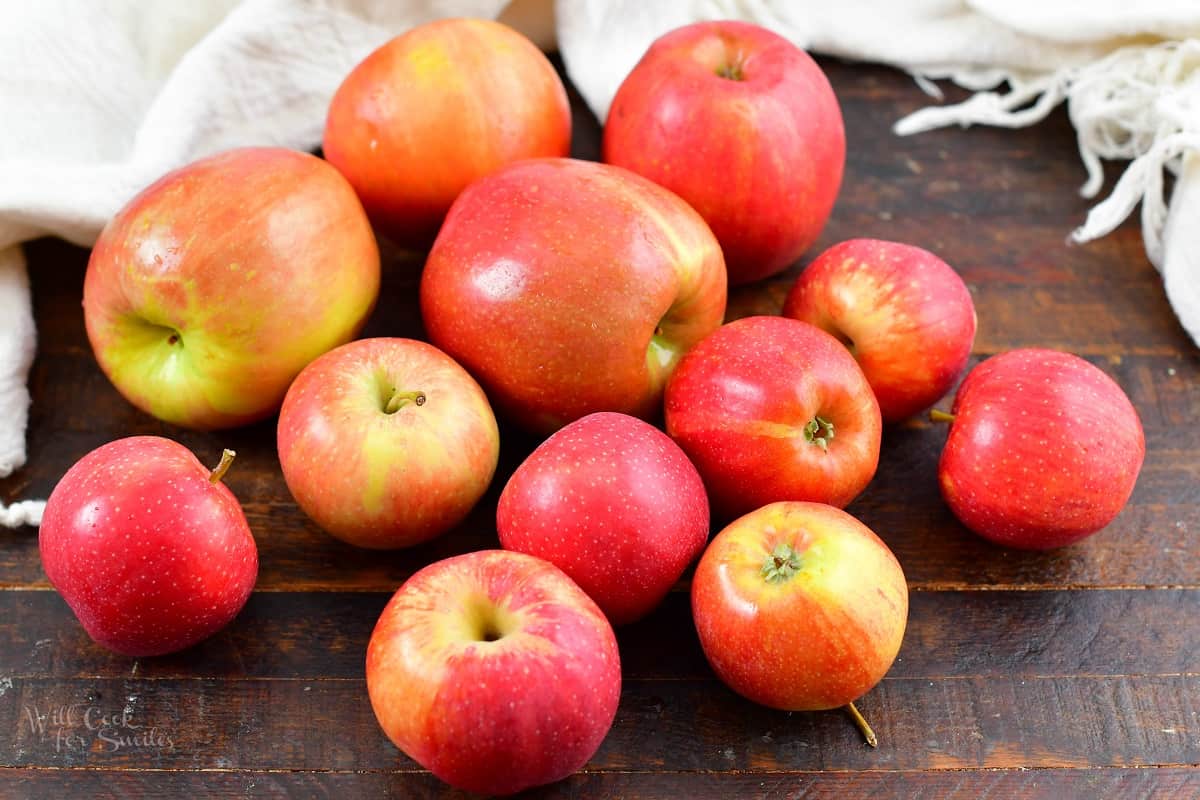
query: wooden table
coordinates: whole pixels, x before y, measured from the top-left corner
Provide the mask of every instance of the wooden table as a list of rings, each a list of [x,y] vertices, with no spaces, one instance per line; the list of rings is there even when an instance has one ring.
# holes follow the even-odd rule
[[[902,114],[929,102],[906,76],[887,69],[826,61],[847,118],[848,166],[840,201],[818,247],[859,235],[924,245],[958,268],[972,290],[980,319],[974,360],[1018,346],[1046,346],[1080,353],[1113,376],[1130,395],[1144,422],[1148,453],[1137,489],[1124,513],[1103,534],[1055,553],[1033,554],[996,549],[961,528],[939,498],[935,470],[945,431],[919,420],[886,431],[878,477],[850,509],[885,539],[904,566],[911,590],[911,613],[903,650],[887,678],[858,702],[881,738],[871,750],[842,712],[784,713],[753,706],[717,683],[701,655],[689,615],[685,580],[652,617],[619,633],[626,681],[614,728],[585,771],[544,792],[545,796],[781,797],[1072,798],[1200,798],[1200,429],[1200,361],[1172,314],[1134,223],[1082,248],[1064,242],[1089,205],[1075,193],[1084,178],[1065,113],[1025,131],[953,130],[900,139],[889,128]],[[388,596],[414,569],[444,556],[497,545],[493,516],[498,489],[535,442],[505,426],[501,469],[487,498],[461,529],[416,550],[383,555],[344,547],[317,529],[292,503],[278,469],[272,422],[221,434],[195,434],[159,423],[127,405],[99,372],[86,341],[79,299],[87,252],[44,240],[29,247],[40,347],[33,373],[28,467],[0,484],[0,499],[47,495],[65,469],[90,449],[121,435],[158,434],[177,438],[210,462],[228,445],[241,454],[226,482],[243,503],[262,555],[258,590],[229,629],[182,655],[132,661],[93,646],[43,575],[33,529],[0,537],[0,797],[48,798],[165,796],[428,797],[454,794],[403,756],[382,736],[368,704],[363,679],[364,645]],[[382,297],[367,334],[419,335],[417,258],[388,256]],[[794,273],[733,293],[729,316],[777,312]],[[575,96],[577,155],[598,156],[598,126]],[[90,729],[104,716],[117,742]]]

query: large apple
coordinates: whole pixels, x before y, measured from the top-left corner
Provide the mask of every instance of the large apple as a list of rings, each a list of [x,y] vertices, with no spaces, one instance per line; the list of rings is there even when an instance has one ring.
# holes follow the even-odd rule
[[[1072,354],[1044,349],[1018,349],[987,359],[968,373],[957,394],[951,415],[933,411],[934,420],[950,421],[949,436],[938,467],[942,494],[954,514],[970,529],[997,544],[1024,549],[1048,549],[1071,544],[1107,526],[1124,507],[1133,490],[1145,453],[1145,440],[1138,414],[1121,388],[1100,369]]]
[[[278,421],[278,451],[284,477],[299,506],[329,533],[352,544],[374,548],[403,547],[423,542],[448,530],[463,519],[487,489],[496,467],[499,450],[498,430],[489,403],[477,383],[454,361],[427,343],[406,339],[365,339],[344,345],[315,360],[300,373],[285,397]]]
[[[704,485],[694,466],[672,440],[656,428],[636,418],[612,412],[597,412],[565,426],[540,445],[515,471],[501,494],[496,517],[501,546],[540,557],[557,565],[581,586],[616,626],[632,622],[656,607],[688,566],[703,550],[709,531],[708,505]]]
[[[668,385],[665,398],[666,429],[698,468],[715,508],[728,518],[780,500],[807,500],[844,507],[864,489],[875,473],[880,452],[881,422],[878,404],[859,366],[837,339],[811,325],[787,318],[759,316],[728,323],[685,355]]]
[[[244,606],[256,582],[258,566],[257,547],[236,497],[220,482],[234,455],[226,449],[220,463],[213,471],[203,466],[187,448],[171,440],[150,435],[115,440],[88,453],[67,471],[48,499],[38,537],[44,571],[92,638],[104,647],[135,657],[159,655],[190,647],[224,628]]]
[[[279,148],[245,148],[203,159],[164,176],[129,202],[105,228],[91,253],[83,291],[83,306],[89,340],[103,371],[127,400],[157,418],[189,428],[214,429],[246,424],[276,412],[291,381],[311,359],[354,337],[374,305],[380,281],[379,257],[373,233],[352,188],[331,165],[310,155]]]
[[[940,258],[920,248],[890,241],[858,239],[835,244],[810,264],[798,278],[784,303],[783,314],[818,326],[843,341],[859,363],[876,396],[884,422],[898,422],[929,407],[945,395],[964,372],[976,332],[976,317],[970,293],[958,274]]]
[[[546,561],[525,554],[503,551],[479,551],[433,563],[412,576],[393,596],[376,625],[367,650],[366,679],[372,707],[385,733],[402,751],[443,780],[459,788],[483,794],[507,794],[560,780],[581,768],[596,751],[613,722],[620,693],[620,664],[615,635],[600,609],[564,573]]]
[[[698,210],[712,228],[724,252],[731,284],[748,282],[777,273],[796,260],[815,241],[830,214],[839,191],[845,159],[844,125],[838,102],[823,72],[807,54],[780,36],[756,25],[731,21],[700,22],[674,30],[658,39],[619,87],[604,125],[603,154],[606,162],[626,167],[676,192]]]
[[[427,248],[455,197],[470,183],[504,165],[525,158],[566,156],[570,150],[571,116],[566,92],[552,65],[536,46],[517,32],[500,23],[478,19],[445,19],[417,27],[379,47],[351,72],[334,95],[327,118],[323,154],[350,180],[376,226],[400,244]]]
[[[793,711],[823,710],[848,705],[872,745],[875,738],[851,703],[879,682],[896,659],[907,622],[908,596],[903,570],[887,546],[865,525],[841,510],[825,505],[801,502],[782,502],[765,506],[733,522],[714,538],[699,562],[692,583],[692,610],[702,649],[718,677],[739,694],[768,707]]]
[[[721,323],[726,302],[726,277],[719,246],[702,219],[677,196],[625,170],[601,164],[565,159],[544,159],[517,163],[473,184],[456,201],[429,256],[421,282],[421,308],[430,339],[478,378],[494,403],[528,429],[547,432],[595,411],[618,411],[644,417],[658,413],[664,384],[682,354]]]

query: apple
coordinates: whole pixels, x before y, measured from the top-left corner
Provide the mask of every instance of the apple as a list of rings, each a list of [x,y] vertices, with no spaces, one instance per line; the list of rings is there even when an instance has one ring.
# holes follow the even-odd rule
[[[525,428],[546,433],[595,411],[615,411],[646,418],[659,412],[664,384],[683,352],[721,324],[726,300],[726,276],[719,246],[702,219],[677,196],[627,171],[602,164],[565,159],[541,159],[513,164],[470,186],[453,205],[427,261],[420,286],[422,315],[431,341],[465,366],[481,383],[496,406]]]
[[[545,440],[514,472],[500,496],[497,513],[497,528],[502,547],[544,558],[565,571],[597,604],[615,626],[644,617],[659,604],[690,563],[702,553],[709,533],[708,503],[702,478],[677,445],[660,430],[632,416],[600,411],[569,424]]]
[[[538,48],[518,32],[502,24],[482,19],[446,19],[416,27],[376,49],[348,75],[331,100],[324,136],[324,156],[350,180],[376,226],[401,245],[428,248],[454,199],[467,185],[509,163],[526,158],[566,156],[570,151],[571,115],[565,88],[551,64]]]
[[[221,481],[235,454],[227,449],[215,470],[206,469],[182,444],[157,436],[136,436],[113,441],[88,453],[66,472],[47,501],[38,539],[44,571],[94,641],[116,652],[135,657],[161,655],[191,647],[225,627],[242,610],[256,582],[258,567],[257,548],[238,500]]]
[[[725,325],[684,356],[665,390],[666,430],[695,464],[705,482],[714,508],[728,518],[773,502],[784,500],[813,501],[844,507],[866,487],[877,469],[881,438],[880,409],[861,369],[837,339],[809,324],[781,317],[752,316]]]
[[[460,522],[486,491],[498,463],[499,437],[496,422],[483,390],[457,363],[428,343],[400,338],[375,338],[348,343],[316,359],[300,373],[286,395],[278,420],[278,453],[285,481],[301,509],[333,536],[352,544],[373,549],[411,546],[437,536]]]
[[[756,25],[732,21],[700,22],[676,29],[657,39],[617,90],[603,131],[603,160],[630,169],[674,191],[695,208],[711,226],[723,250],[731,284],[750,282],[782,271],[812,245],[830,215],[840,187],[845,159],[845,135],[840,107],[825,74],[807,54],[782,37]]]
[[[379,254],[369,223],[350,185],[327,163],[311,155],[278,148],[245,148],[218,154],[171,172],[133,198],[103,230],[91,255],[82,292],[87,334],[100,366],[118,390],[137,407],[162,420],[194,429],[220,429],[251,423],[276,412],[291,381],[311,359],[354,337],[375,304],[380,278]]]
[[[963,374],[974,340],[977,319],[970,293],[958,274],[946,263],[928,251],[907,244],[869,239],[855,239],[832,246],[811,263],[798,278],[785,300],[783,315],[816,325],[841,340],[856,358],[877,398],[884,422],[898,422],[926,409],[943,397]]]
[[[846,512],[824,504],[779,501],[737,519],[715,537],[700,560],[693,577],[691,595],[694,620],[704,654],[719,678],[736,692],[757,703],[789,711],[822,710],[848,706],[870,744],[877,742],[852,702],[878,683],[894,662],[901,645],[907,621],[908,595],[903,570],[888,547],[867,527]]]
[[[381,614],[367,649],[366,678],[372,708],[386,735],[409,757],[454,787],[482,794],[508,794],[559,780],[579,770],[597,750],[615,718],[621,683],[619,655],[613,630],[596,604],[558,568],[541,559],[520,553],[493,550],[474,552],[440,561],[421,569],[400,587]]]
[[[989,358],[973,369],[959,388],[951,414],[932,411],[934,420],[950,422],[948,439],[939,462],[939,481],[944,499],[960,521],[974,532],[1000,545],[1024,549],[1050,549],[1074,543],[1107,526],[1128,502],[1144,459],[1146,442],[1138,414],[1121,388],[1100,369],[1072,354],[1043,349],[1019,349]]]

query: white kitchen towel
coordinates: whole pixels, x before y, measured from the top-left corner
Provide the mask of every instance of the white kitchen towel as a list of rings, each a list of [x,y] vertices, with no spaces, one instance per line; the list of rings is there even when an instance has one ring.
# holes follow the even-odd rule
[[[83,246],[92,243],[105,222],[138,190],[166,171],[210,153],[238,145],[271,144],[307,149],[318,145],[329,98],[346,73],[370,50],[409,27],[441,16],[509,16],[523,28],[548,15],[551,1],[455,0],[215,0],[192,3],[140,0],[0,0],[0,251],[41,235],[58,235]],[[831,3],[814,0],[557,0],[558,41],[571,78],[601,120],[620,82],[654,38],[672,27],[699,19],[734,18],[758,22],[813,50],[907,68],[927,90],[937,91],[929,79],[947,77],[980,93],[964,104],[922,111],[897,125],[901,134],[953,123],[1031,124],[1068,97],[1089,179],[1084,191],[1098,192],[1098,158],[1135,158],[1118,187],[1076,234],[1081,239],[1112,229],[1142,197],[1148,252],[1163,271],[1169,297],[1194,338],[1200,334],[1196,247],[1180,244],[1200,228],[1200,167],[1182,170],[1169,215],[1161,194],[1163,168],[1179,170],[1200,129],[1195,41],[1162,45],[1162,41],[1200,38],[1200,2],[1185,0],[865,0]],[[11,249],[0,257],[0,471],[22,465],[27,399],[24,383],[34,343],[27,287],[19,255]],[[19,516],[0,505],[0,526]],[[19,520],[36,522],[37,513],[23,510]],[[1008,94],[985,91],[1009,81]]]

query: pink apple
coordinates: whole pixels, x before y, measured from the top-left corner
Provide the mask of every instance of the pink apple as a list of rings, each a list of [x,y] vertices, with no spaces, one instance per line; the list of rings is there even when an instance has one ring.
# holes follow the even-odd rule
[[[970,529],[997,544],[1024,549],[1048,549],[1068,545],[1103,529],[1120,513],[1132,492],[1145,455],[1145,440],[1138,414],[1121,388],[1100,369],[1070,353],[1039,349],[1018,349],[987,359],[970,372],[957,393],[952,416],[933,411],[934,418],[951,422],[949,436],[938,467],[942,494],[955,515]]]
[[[311,155],[278,148],[245,148],[218,154],[169,173],[131,200],[104,229],[90,257],[82,295],[88,336],[102,370],[130,402],[161,420],[196,429],[225,428],[254,422],[276,412],[291,381],[310,360],[355,336],[374,305],[380,281],[379,255],[370,225],[350,185],[331,165]]]
[[[877,469],[881,437],[879,406],[858,364],[835,338],[811,325],[786,318],[761,316],[732,321],[704,340],[683,358],[665,391],[666,430],[690,457],[705,481],[713,506],[726,516],[736,516],[772,502],[784,500],[813,501],[844,507],[866,487]]]
[[[377,338],[348,343],[316,359],[301,372],[286,395],[278,422],[279,460],[289,489],[304,512],[335,537],[362,547],[390,548],[414,545],[443,533],[461,521],[486,491],[498,463],[499,441],[497,425],[486,397],[475,381],[453,360],[427,343],[407,339]]]
[[[455,197],[473,181],[509,163],[526,158],[566,156],[570,150],[571,114],[566,91],[552,64],[535,45],[518,32],[498,22],[480,19],[442,19],[414,28],[379,47],[350,72],[331,101],[324,138],[324,155],[350,180],[375,224],[401,244],[428,248]]]
[[[677,196],[623,169],[565,158],[517,162],[471,185],[453,205],[427,261],[421,283],[421,309],[430,340],[466,367],[479,380],[494,403],[525,428],[545,433],[595,411],[617,411],[645,417],[659,413],[664,384],[683,352],[720,325],[726,302],[726,278],[720,249],[702,219]]]
[[[581,768],[596,751],[613,722],[621,690],[620,664],[615,635],[600,609],[564,573],[550,563],[525,554],[503,551],[480,551],[440,561],[420,570],[401,586],[381,614],[367,650],[366,679],[373,710],[386,735],[408,756],[454,787],[484,794],[509,794],[562,779]]]
[[[498,501],[497,526],[503,547],[534,555],[554,563],[581,586],[616,626],[641,618],[658,605],[689,564],[702,552],[709,532],[708,504],[702,479],[679,447],[665,434],[645,422],[623,414],[600,411],[567,425],[541,444],[515,471]]]
[[[82,457],[60,480],[47,502],[39,536],[42,563],[49,579],[96,642],[118,652],[135,657],[159,655],[190,647],[224,628],[244,606],[256,582],[258,563],[256,546],[238,500],[220,481],[234,454],[227,450],[218,468],[209,471],[188,449],[170,439],[139,435],[110,442]]]
[[[970,293],[958,274],[937,256],[917,247],[889,241],[858,239],[835,244],[810,264],[796,281],[784,304],[783,315],[816,325],[841,340],[856,358],[877,397],[884,422],[898,422],[929,407],[945,395],[964,372],[976,332],[976,317]]]
[[[777,273],[796,260],[815,241],[830,214],[839,191],[845,159],[843,119],[836,98],[823,72],[804,52],[780,36],[756,25],[730,21],[692,23],[660,37],[619,87],[604,127],[603,160],[632,170],[674,191],[701,213],[721,243],[732,284],[748,282]]]

